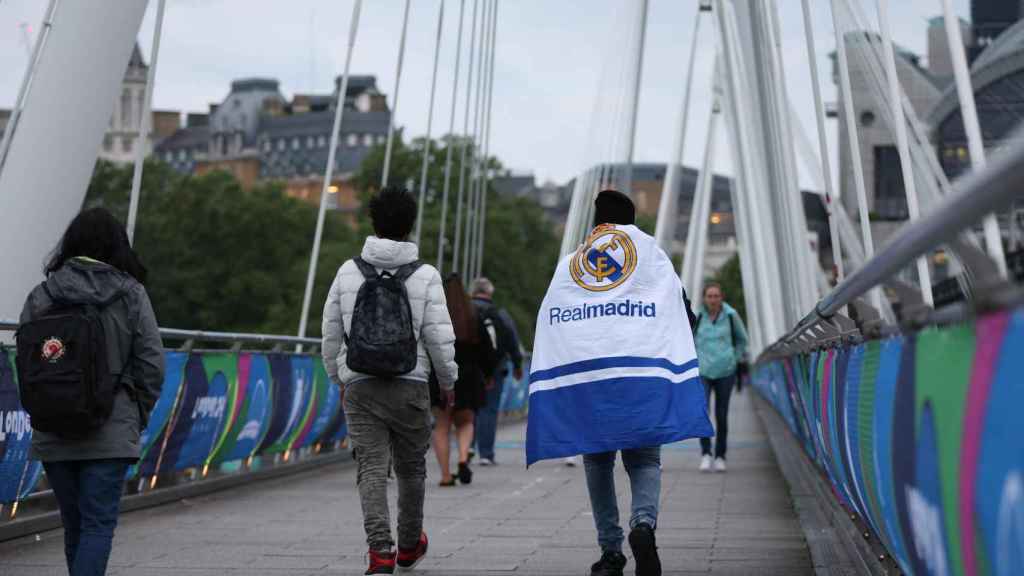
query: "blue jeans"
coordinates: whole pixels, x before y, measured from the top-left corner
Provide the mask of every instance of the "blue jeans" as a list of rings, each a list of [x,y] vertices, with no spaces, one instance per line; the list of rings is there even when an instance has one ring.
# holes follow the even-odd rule
[[[43,462],[47,479],[53,490],[58,503],[64,527],[65,539],[65,554],[70,576],[101,576],[105,573],[112,546],[113,535],[117,524],[120,502],[129,461],[121,459]]]
[[[480,458],[495,459],[495,443],[499,411],[504,382],[504,377],[500,373],[495,376],[495,384],[492,389],[486,391],[486,400],[484,406],[477,411],[475,425],[476,423],[475,436]]]
[[[614,478],[615,452],[588,454],[583,456],[588,489],[600,547],[604,551],[622,552],[623,531],[619,524],[619,515]],[[632,499],[629,526],[634,529],[639,523],[647,523],[652,529],[656,527],[659,507],[661,480],[660,446],[644,448],[621,450],[622,460],[630,480]]]

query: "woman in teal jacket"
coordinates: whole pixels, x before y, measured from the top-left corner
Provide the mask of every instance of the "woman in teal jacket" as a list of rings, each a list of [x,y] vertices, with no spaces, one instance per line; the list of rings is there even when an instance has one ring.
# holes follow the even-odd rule
[[[731,393],[737,381],[737,371],[739,363],[744,361],[747,352],[748,340],[746,329],[737,311],[724,301],[724,294],[720,285],[716,283],[709,283],[704,289],[703,297],[704,303],[698,316],[694,333],[701,374],[709,405],[712,392],[716,395],[715,415],[716,435],[714,457],[714,470],[725,473],[728,429],[728,410]],[[700,470],[707,473],[712,467],[711,438],[701,438],[702,454]]]

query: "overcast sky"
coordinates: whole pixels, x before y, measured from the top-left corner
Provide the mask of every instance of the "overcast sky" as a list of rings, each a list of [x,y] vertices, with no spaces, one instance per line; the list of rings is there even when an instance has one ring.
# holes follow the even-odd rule
[[[623,116],[611,113],[622,90],[621,70],[630,42],[630,27],[637,0],[502,0],[500,4],[492,138],[492,151],[512,170],[534,172],[540,180],[566,181],[609,151],[608,138]],[[168,0],[154,99],[155,108],[205,112],[209,103],[223,100],[232,79],[254,76],[277,78],[286,97],[296,92],[328,92],[342,69],[353,0]],[[635,154],[636,161],[665,162],[671,157],[697,0],[650,0]],[[425,133],[438,0],[413,0],[396,122],[414,136]],[[381,89],[392,103],[403,5],[402,0],[366,0],[352,64],[352,73],[376,75]],[[47,0],[0,0],[0,107],[9,108],[14,101],[27,59],[22,23],[36,31]],[[799,0],[778,0],[788,92],[807,134],[814,139],[813,103]],[[712,65],[716,43],[714,22],[705,16],[701,27],[685,156],[687,165],[700,165],[708,115]],[[902,0],[890,2],[896,42],[925,56],[927,19],[941,13],[941,0]],[[435,135],[448,130],[459,0],[447,0],[434,127]],[[815,31],[825,99],[836,100],[828,54],[834,47],[835,38],[827,1],[814,0]],[[147,61],[156,2],[152,2],[139,38]],[[959,15],[969,17],[968,0],[953,0]],[[859,0],[873,16],[875,0]],[[718,167],[728,172],[730,163],[726,157]],[[474,0],[466,0],[468,22]],[[609,111],[595,119],[594,108]],[[829,128],[831,140],[835,142],[834,126]]]

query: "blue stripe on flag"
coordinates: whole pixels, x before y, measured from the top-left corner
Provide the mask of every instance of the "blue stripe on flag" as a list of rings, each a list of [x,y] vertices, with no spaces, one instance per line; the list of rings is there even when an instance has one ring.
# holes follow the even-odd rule
[[[530,397],[526,451],[528,465],[539,460],[584,454],[662,445],[691,438],[714,436],[714,431],[708,418],[705,394],[699,376],[677,383],[662,377],[619,377],[534,392]]]
[[[608,368],[645,368],[652,367],[663,368],[675,374],[681,374],[698,366],[698,360],[694,359],[682,364],[676,364],[664,358],[656,358],[632,356],[623,356],[619,357],[609,357],[580,361],[533,372],[530,376],[530,383],[540,382],[574,374]]]

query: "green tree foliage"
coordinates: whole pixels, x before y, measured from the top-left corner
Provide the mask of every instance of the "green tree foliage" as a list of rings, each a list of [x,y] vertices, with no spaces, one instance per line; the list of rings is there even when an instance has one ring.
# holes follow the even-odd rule
[[[654,235],[656,227],[656,216],[645,214],[638,214],[636,218],[636,226],[644,232],[652,236]]]
[[[560,239],[555,236],[553,224],[547,220],[542,209],[533,200],[500,196],[491,189],[488,194],[485,244],[482,273],[496,285],[495,302],[508,310],[516,323],[525,346],[531,347],[537,312],[557,263]],[[423,261],[435,265],[437,260],[446,155],[449,143],[446,139],[432,142],[420,253]],[[392,154],[389,182],[393,184],[412,184],[411,190],[418,195],[425,139],[417,139],[408,145],[396,137]],[[448,203],[446,256],[443,271],[445,276],[451,273],[458,188],[461,175],[461,143],[456,141],[452,153],[453,159]],[[364,202],[379,188],[384,156],[384,147],[378,146],[370,153],[352,179]],[[496,158],[489,158],[486,163],[491,170],[498,170],[502,166]],[[468,199],[471,166],[467,166],[464,193]],[[361,231],[372,234],[366,216],[359,219],[365,223]]]
[[[720,284],[724,292],[726,301],[734,308],[747,323],[747,318],[740,263],[738,254],[732,257],[722,266],[711,280]]]
[[[148,161],[145,167],[135,245],[151,274],[147,287],[161,326],[187,329],[292,334],[297,330],[316,219],[317,206],[285,196],[279,183],[262,184],[246,192],[228,172],[215,172],[200,176],[182,176],[160,161]],[[514,316],[526,347],[531,345],[537,311],[557,262],[558,240],[539,206],[529,199],[500,197],[492,192],[489,196],[483,273],[494,281],[497,291],[494,299]],[[310,337],[319,337],[323,304],[338,267],[360,252],[365,236],[373,233],[364,207],[354,230],[341,213],[327,212],[307,333]],[[86,206],[105,206],[125,221],[133,167],[100,162],[96,166],[86,199]],[[433,141],[420,258],[432,265],[436,263],[446,149],[444,141]],[[392,158],[390,182],[404,184],[413,183],[412,190],[418,194],[424,139],[407,145],[397,137]],[[380,145],[373,149],[353,179],[364,203],[379,186],[384,154]],[[447,226],[449,243],[454,239],[455,200],[458,188],[460,148],[455,147]],[[451,246],[444,265],[445,275],[451,271]],[[496,160],[489,160],[491,168],[501,167]]]
[[[180,176],[160,162],[149,162],[145,168],[135,246],[151,273],[147,287],[161,326],[188,329],[289,334],[296,333],[316,218],[316,207],[284,195],[279,184],[261,185],[246,193],[229,173],[216,172],[200,176]],[[322,305],[337,267],[358,248],[357,238],[339,214],[328,213],[317,274],[308,335],[319,336]],[[86,198],[86,206],[103,205],[122,218],[126,217],[132,167],[98,163]]]

